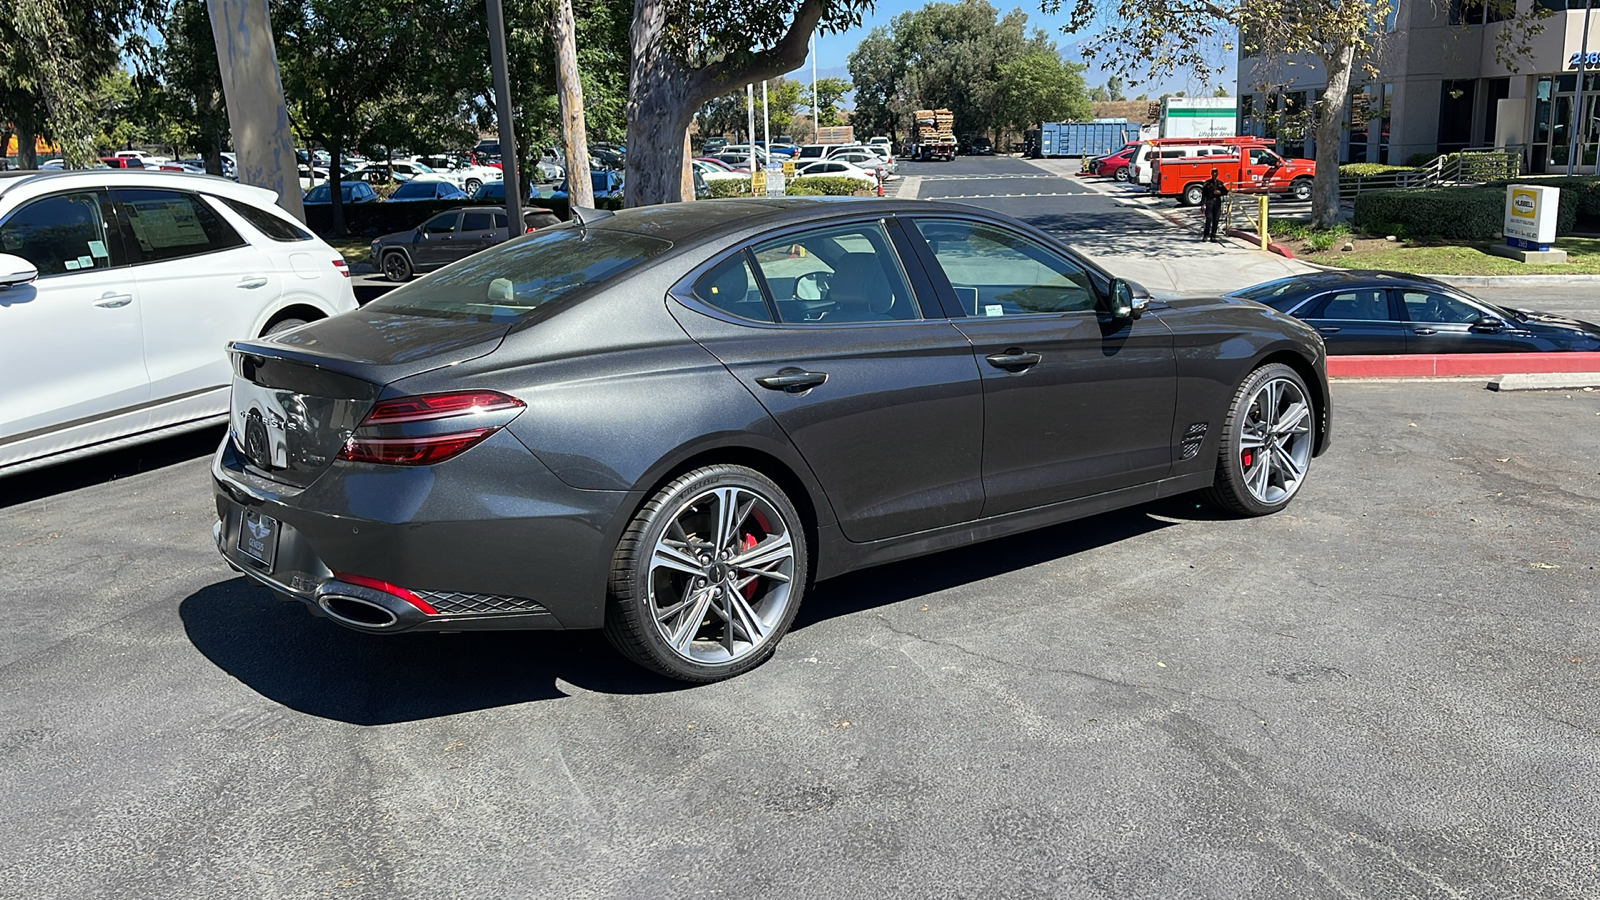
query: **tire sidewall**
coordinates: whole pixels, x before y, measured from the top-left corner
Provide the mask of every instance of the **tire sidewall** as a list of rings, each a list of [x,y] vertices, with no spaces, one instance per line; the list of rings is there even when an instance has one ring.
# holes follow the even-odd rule
[[[1192,185],[1185,188],[1181,198],[1184,204],[1190,206],[1199,206],[1203,199],[1203,190],[1198,186]]]
[[[1313,188],[1311,183],[1305,179],[1301,179],[1291,183],[1291,196],[1298,201],[1310,200]]]
[[[412,269],[408,260],[402,252],[392,251],[384,256],[382,267],[387,280],[395,282],[403,282],[409,280],[412,275]],[[390,265],[391,259],[399,262],[392,271]]]
[[[1125,166],[1122,166],[1117,168],[1113,174],[1114,180],[1121,182],[1127,182],[1129,179],[1129,167]]]
[[[784,491],[756,470],[730,465],[719,465],[696,470],[669,483],[639,514],[644,520],[638,542],[620,561],[626,567],[629,590],[625,610],[633,618],[656,666],[672,676],[701,682],[725,679],[752,669],[770,658],[794,621],[805,593],[809,561],[806,534],[797,510]],[[650,603],[650,570],[648,562],[656,544],[686,501],[714,488],[734,486],[759,492],[784,519],[795,550],[794,573],[788,604],[771,637],[759,648],[736,660],[720,664],[706,664],[684,658],[671,648],[656,626]]]

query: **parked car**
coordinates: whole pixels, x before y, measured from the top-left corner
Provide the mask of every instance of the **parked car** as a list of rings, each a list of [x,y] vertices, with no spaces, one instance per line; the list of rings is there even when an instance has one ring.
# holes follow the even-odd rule
[[[1091,159],[1088,165],[1090,174],[1097,176],[1109,176],[1120,182],[1128,182],[1130,175],[1132,158],[1142,142],[1130,142],[1114,153]]]
[[[134,150],[121,150],[112,154],[113,158],[138,161],[138,166],[129,165],[121,166],[125,168],[159,168],[161,164],[170,161],[167,157],[150,155],[142,151]]]
[[[702,146],[701,150],[704,155],[709,156],[713,155],[722,151],[729,143],[727,139],[722,137],[707,138]]]
[[[750,179],[750,173],[746,171],[735,171],[723,164],[713,161],[695,159],[692,163],[693,167],[703,180],[708,183],[720,181],[746,181]]]
[[[595,170],[590,173],[593,194],[596,201],[608,198],[621,199],[624,195],[624,185],[625,177],[623,172],[614,170]],[[552,198],[564,199],[568,197],[568,181],[563,179],[552,194]]]
[[[467,199],[467,195],[456,185],[448,181],[418,180],[411,180],[399,186],[387,199],[389,203],[404,202],[455,200]]]
[[[696,157],[694,161],[705,163],[722,171],[741,173],[748,176],[749,172],[748,168],[735,166],[715,157]]]
[[[1576,351],[1600,351],[1600,325],[1566,317],[1490,303],[1450,285],[1423,277],[1391,272],[1347,270],[1321,272],[1267,282],[1234,292],[1231,297],[1260,303],[1308,322],[1321,334],[1330,354],[1378,354]]]
[[[235,342],[234,427],[214,457],[217,548],[233,569],[341,625],[370,634],[516,628],[601,629],[625,657],[668,676],[701,683],[734,676],[764,662],[790,627],[813,580],[1200,489],[1232,515],[1273,514],[1290,504],[1330,439],[1323,344],[1305,323],[1255,306],[1204,298],[1157,302],[1032,226],[976,207],[923,201],[839,203],[792,198],[661,205],[590,217],[499,246],[371,302],[360,313],[271,339]]]
[[[111,157],[101,157],[100,162],[109,168],[126,169],[145,169],[146,167],[142,159],[135,156],[113,156]]]
[[[1130,163],[1129,182],[1139,184],[1150,184],[1154,160],[1179,160],[1193,157],[1227,155],[1231,150],[1226,138],[1163,138],[1143,142],[1134,150]]]
[[[505,184],[503,180],[481,184],[478,189],[471,194],[469,199],[476,202],[504,202],[506,198]],[[523,186],[526,188],[524,202],[533,200],[537,195],[535,186],[531,182]]]
[[[825,159],[800,164],[796,169],[796,177],[813,176],[840,177],[852,179],[861,184],[864,189],[875,190],[880,186],[877,176],[851,163],[835,159]]]
[[[357,308],[344,259],[276,206],[271,192],[216,178],[135,170],[9,172],[0,177],[0,385],[0,475],[218,423],[226,417],[231,372],[225,346],[228,341],[281,333],[304,323]]]
[[[424,157],[412,157],[404,162],[414,165],[419,164],[425,166],[434,173],[442,176],[456,185],[469,195],[485,183],[503,179],[503,172],[499,167],[478,166],[464,159],[453,158],[448,156],[437,155]]]
[[[380,199],[369,183],[361,181],[341,181],[340,190],[341,202],[345,204],[376,202]],[[304,205],[329,205],[332,201],[332,191],[330,182],[322,182],[306,192],[303,201]]]
[[[859,148],[829,156],[828,160],[848,163],[872,174],[880,180],[889,180],[897,169],[897,164],[885,159],[876,153],[863,148]]]
[[[371,257],[389,281],[407,282],[415,275],[437,269],[507,240],[507,215],[504,207],[461,207],[437,214],[415,228],[381,237],[371,243]],[[524,210],[524,234],[560,224],[560,218],[546,210]]]

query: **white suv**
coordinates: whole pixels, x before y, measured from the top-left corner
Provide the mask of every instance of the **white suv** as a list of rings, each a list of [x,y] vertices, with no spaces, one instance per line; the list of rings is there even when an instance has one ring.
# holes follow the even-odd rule
[[[357,308],[346,265],[340,254],[276,207],[272,192],[210,176],[115,170],[0,172],[0,475],[226,421],[232,377],[225,348],[230,340],[256,338]]]

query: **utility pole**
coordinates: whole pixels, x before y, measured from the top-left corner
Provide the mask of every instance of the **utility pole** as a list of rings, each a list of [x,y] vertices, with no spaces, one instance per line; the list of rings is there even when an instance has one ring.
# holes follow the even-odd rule
[[[753,84],[747,84],[747,112],[749,143],[750,150],[748,155],[750,171],[752,179],[757,171],[754,135],[754,125]]]
[[[816,51],[816,34],[815,29],[811,41],[812,76],[813,98],[812,110],[813,132],[813,143],[819,143],[819,128],[818,111],[819,107],[818,100]]]
[[[508,72],[505,48],[505,33],[502,0],[487,0],[487,7],[492,76],[495,93],[505,200],[508,239],[512,239],[526,232],[521,210],[521,196]]]
[[[764,140],[763,144],[769,155],[770,161],[770,148],[771,144],[770,125],[770,118],[768,104],[768,83],[764,79],[763,84],[762,100],[763,106],[763,130]]]
[[[586,125],[581,82],[577,66],[575,43],[575,22],[571,0],[555,0],[552,11],[552,35],[557,57],[557,90],[561,123],[561,140],[567,181],[569,210],[576,207],[593,208],[595,203],[587,148]]]

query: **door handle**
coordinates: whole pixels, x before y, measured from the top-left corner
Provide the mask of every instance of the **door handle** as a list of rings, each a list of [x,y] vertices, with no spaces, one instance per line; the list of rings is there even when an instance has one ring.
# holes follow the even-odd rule
[[[986,360],[993,366],[1013,373],[1022,372],[1038,364],[1043,359],[1040,354],[1009,347],[1005,352],[987,356]]]
[[[1437,333],[1436,329],[1428,328],[1418,328],[1413,330],[1416,335],[1431,335]]]
[[[248,289],[253,289],[262,287],[268,284],[269,279],[263,276],[245,276],[238,281],[237,287]]]
[[[94,302],[95,306],[103,308],[120,308],[129,305],[133,299],[131,294],[113,294],[109,293],[104,295],[98,300]]]
[[[826,373],[810,372],[793,368],[785,368],[776,374],[756,378],[757,383],[768,389],[797,394],[806,392],[813,387],[823,384],[827,379]]]
[[[1318,326],[1317,329],[1320,333],[1327,334],[1332,334],[1341,331],[1341,327],[1337,326]]]

